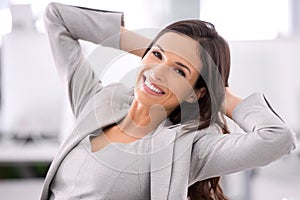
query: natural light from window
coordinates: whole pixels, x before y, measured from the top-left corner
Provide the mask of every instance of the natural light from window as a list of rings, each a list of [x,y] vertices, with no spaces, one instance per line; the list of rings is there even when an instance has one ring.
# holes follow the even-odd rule
[[[216,28],[221,35],[228,40],[254,40],[275,39],[275,38],[287,35],[290,31],[289,0],[250,0],[246,1],[232,0],[228,0],[224,1],[220,0],[200,0],[200,19],[211,22],[216,26]]]

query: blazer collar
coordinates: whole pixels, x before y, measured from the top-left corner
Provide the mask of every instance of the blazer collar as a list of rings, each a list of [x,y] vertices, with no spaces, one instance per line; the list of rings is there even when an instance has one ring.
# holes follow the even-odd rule
[[[151,199],[154,200],[168,199],[169,190],[171,178],[173,163],[174,144],[177,136],[175,129],[171,128],[178,126],[168,126],[168,120],[162,122],[152,136],[151,143],[151,153],[150,157],[151,163],[150,169],[151,191]],[[97,114],[100,110],[96,109],[95,112],[90,112],[84,120],[78,123],[78,125],[75,131],[78,137],[77,142],[78,142],[88,134],[96,130],[100,127],[104,127],[117,122],[124,118],[126,116],[128,108],[124,103],[121,109],[113,111],[116,113],[111,113],[107,109],[107,115],[101,115]],[[66,145],[65,151],[69,151],[75,146],[71,144],[68,146]]]
[[[97,94],[91,99],[88,102],[77,119],[73,129],[70,134],[66,137],[60,146],[59,154],[56,155],[51,164],[45,181],[42,194],[41,199],[48,199],[49,191],[49,187],[55,175],[58,168],[65,157],[81,140],[82,139],[89,134],[99,129],[117,122],[124,118],[128,111],[132,98],[123,88],[121,93],[118,88],[116,91],[114,88],[107,88]]]

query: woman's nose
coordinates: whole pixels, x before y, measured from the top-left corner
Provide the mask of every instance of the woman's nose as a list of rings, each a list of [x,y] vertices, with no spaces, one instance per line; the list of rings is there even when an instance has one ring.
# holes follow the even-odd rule
[[[159,64],[161,65],[158,65],[152,68],[150,72],[151,77],[155,80],[161,81],[165,81],[166,80],[167,72],[167,67],[163,65]]]

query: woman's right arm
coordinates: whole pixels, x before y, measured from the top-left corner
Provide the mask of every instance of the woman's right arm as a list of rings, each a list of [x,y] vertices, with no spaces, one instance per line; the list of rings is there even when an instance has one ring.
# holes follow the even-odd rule
[[[150,39],[136,33],[134,31],[130,31],[126,29],[122,26],[121,29],[120,42],[120,46],[121,50],[128,52],[137,56],[142,57],[144,54],[149,45],[150,45],[151,41]]]
[[[80,45],[78,41],[80,39],[92,42],[98,44],[103,43],[107,46],[115,48],[120,48],[120,28],[122,24],[123,13],[103,11],[82,8],[55,3],[50,3],[45,10],[44,19],[45,24],[49,39],[52,52],[59,75],[67,82],[67,89],[71,106],[71,107],[76,118],[87,102],[95,93],[103,88],[99,80],[96,76],[82,53]]]

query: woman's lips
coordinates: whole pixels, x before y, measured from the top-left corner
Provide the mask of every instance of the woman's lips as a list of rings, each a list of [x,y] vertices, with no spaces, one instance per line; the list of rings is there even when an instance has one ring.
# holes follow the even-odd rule
[[[145,92],[147,92],[153,95],[158,95],[160,96],[165,94],[165,92],[163,90],[153,83],[149,81],[149,79],[144,76],[143,88],[147,91]]]

